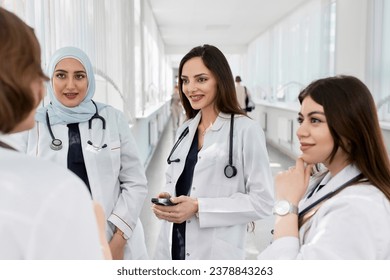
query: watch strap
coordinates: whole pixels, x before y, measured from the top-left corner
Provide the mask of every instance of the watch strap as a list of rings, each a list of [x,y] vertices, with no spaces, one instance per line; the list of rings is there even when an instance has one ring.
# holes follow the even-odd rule
[[[292,213],[298,215],[298,207],[294,205],[291,203],[290,204],[290,208],[289,213]]]

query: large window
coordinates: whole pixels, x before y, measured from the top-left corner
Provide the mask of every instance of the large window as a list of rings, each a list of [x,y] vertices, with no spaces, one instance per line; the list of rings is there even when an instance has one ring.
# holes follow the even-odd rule
[[[248,53],[248,66],[249,72],[247,76],[249,79],[248,84],[252,90],[253,94],[256,99],[268,99],[269,101],[296,102],[299,91],[312,80],[334,74],[335,31],[335,1],[312,0],[288,16],[261,35],[249,46]]]
[[[370,1],[369,27],[368,38],[369,43],[367,65],[367,78],[368,84],[376,100],[379,116],[382,121],[390,122],[390,1],[381,0]]]
[[[94,67],[97,84],[94,100],[107,103],[125,112],[129,120],[142,115],[145,108],[164,102],[169,98],[171,91],[167,90],[167,80],[171,81],[171,77],[167,78],[170,68],[166,62],[163,44],[150,8],[146,1],[134,0],[119,1],[91,0],[80,1],[76,0],[59,1],[45,0],[0,0],[1,6],[15,13],[28,24],[33,27],[41,45],[43,68],[55,50],[65,46],[75,46],[84,50],[89,56]]]
[[[383,46],[382,63],[381,67],[382,73],[382,84],[381,97],[382,101],[385,105],[383,109],[383,117],[386,121],[390,121],[390,62],[390,1],[384,1],[384,7],[383,11],[384,15],[383,20]]]

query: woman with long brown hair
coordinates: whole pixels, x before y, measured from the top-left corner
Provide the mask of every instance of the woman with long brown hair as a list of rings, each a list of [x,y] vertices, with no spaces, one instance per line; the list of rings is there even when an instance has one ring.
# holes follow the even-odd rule
[[[153,210],[156,216],[163,221],[155,257],[159,259],[243,259],[245,255],[245,241],[247,224],[269,215],[273,201],[272,192],[272,180],[264,134],[259,124],[247,117],[240,107],[237,101],[233,77],[228,63],[222,52],[214,46],[204,45],[192,49],[182,60],[179,67],[179,89],[182,101],[188,120],[178,129],[176,142],[168,158],[169,167],[166,173],[166,185],[165,192],[159,194],[159,198],[168,198],[172,195],[170,202],[176,204],[170,206],[154,205]]]
[[[260,258],[273,259],[390,259],[390,169],[389,158],[384,143],[373,98],[369,90],[359,79],[349,76],[337,76],[314,81],[299,94],[301,109],[298,116],[299,127],[297,135],[301,145],[302,155],[296,160],[296,166],[278,175],[275,180],[276,202],[274,209],[276,216],[273,243],[261,254]],[[310,177],[313,165],[321,162],[326,169]]]

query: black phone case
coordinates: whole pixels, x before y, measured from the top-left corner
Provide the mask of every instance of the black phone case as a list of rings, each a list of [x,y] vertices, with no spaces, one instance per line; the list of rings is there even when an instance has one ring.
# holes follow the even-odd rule
[[[158,199],[160,198],[153,198],[152,197],[151,202],[158,205],[167,206],[171,206],[176,205],[169,200],[171,199],[162,198]]]

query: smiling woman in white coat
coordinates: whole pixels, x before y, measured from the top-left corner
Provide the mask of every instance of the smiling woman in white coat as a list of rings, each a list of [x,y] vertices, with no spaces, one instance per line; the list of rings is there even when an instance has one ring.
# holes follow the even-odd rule
[[[260,254],[260,259],[390,259],[390,163],[379,124],[375,104],[367,87],[357,78],[349,76],[337,76],[314,81],[299,94],[301,109],[298,116],[299,127],[297,133],[301,146],[302,155],[296,160],[296,166],[278,175],[275,180],[276,202],[274,212],[276,216],[273,243]],[[326,168],[310,177],[313,164],[322,163]]]
[[[51,103],[37,110],[36,118],[36,125],[32,130],[17,136],[18,147],[29,154],[55,162],[71,170],[84,181],[93,200],[101,204],[107,217],[107,236],[114,259],[148,259],[143,230],[139,217],[147,192],[146,180],[144,168],[139,158],[135,141],[123,113],[110,106],[92,100],[95,90],[95,79],[91,62],[86,54],[80,49],[73,47],[64,47],[54,53],[48,65],[48,73],[50,80],[48,87],[48,92]]]
[[[15,15],[0,7],[0,85],[0,260],[30,259],[61,260],[78,259],[103,259],[104,255],[101,246],[109,256],[108,244],[104,239],[104,231],[99,238],[98,224],[93,209],[93,205],[89,195],[82,181],[76,176],[66,169],[46,161],[29,156],[15,150],[11,143],[7,143],[6,135],[27,130],[33,127],[36,108],[44,96],[44,81],[48,79],[44,74],[41,68],[41,56],[39,43],[32,29]]]
[[[182,60],[179,67],[179,91],[188,120],[178,129],[177,140],[168,159],[169,166],[166,173],[166,189],[157,197],[168,198],[176,205],[170,206],[154,205],[153,210],[156,216],[163,221],[156,249],[155,259],[245,259],[245,240],[248,226],[251,222],[270,215],[273,202],[272,175],[270,169],[264,134],[259,124],[252,120],[243,113],[237,101],[232,73],[225,57],[220,50],[213,46],[205,45],[192,49]]]

